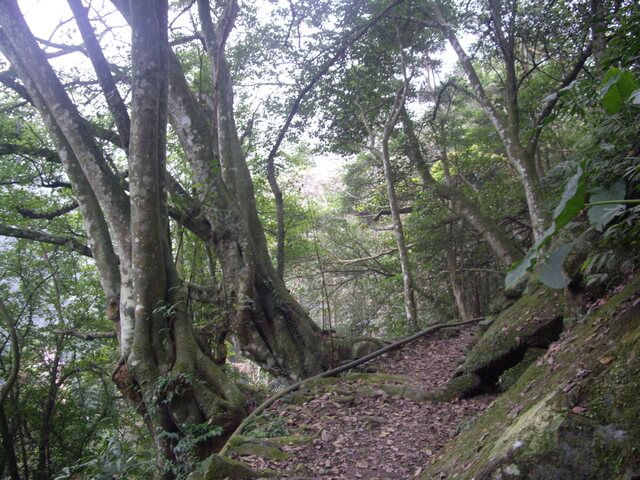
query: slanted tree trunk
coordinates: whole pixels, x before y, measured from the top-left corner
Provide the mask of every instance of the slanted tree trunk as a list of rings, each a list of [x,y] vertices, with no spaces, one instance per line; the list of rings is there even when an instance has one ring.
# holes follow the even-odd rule
[[[458,264],[456,250],[457,244],[463,244],[461,233],[459,238],[455,237],[454,223],[451,223],[445,226],[449,239],[445,248],[446,252],[447,265],[451,286],[459,316],[461,320],[465,321],[471,318],[467,311],[464,285],[464,281],[458,273]],[[441,156],[442,164],[444,172],[446,184],[449,188],[453,188],[453,184],[446,147],[443,146]],[[449,200],[449,207],[451,210],[453,202]]]
[[[498,0],[488,0],[490,24],[502,58],[505,75],[505,88],[502,96],[506,114],[493,103],[487,94],[471,60],[461,45],[453,28],[446,20],[437,4],[431,2],[432,19],[442,31],[457,55],[460,63],[471,86],[474,97],[484,111],[499,136],[508,158],[520,176],[524,189],[533,233],[536,240],[542,236],[546,228],[547,218],[543,193],[536,164],[535,153],[541,131],[545,121],[552,112],[557,100],[557,95],[547,102],[535,121],[527,140],[520,126],[519,92],[520,80],[517,76],[515,46],[515,21],[517,14],[516,10],[511,11],[506,26],[502,11],[502,2]],[[586,60],[591,55],[592,47],[590,43],[577,57],[574,67],[561,82],[558,89],[568,86],[579,74]]]
[[[478,203],[451,185],[436,181],[431,174],[426,160],[424,156],[412,122],[407,112],[403,110],[401,117],[407,141],[407,155],[418,171],[425,189],[432,189],[437,196],[448,201],[449,208],[480,233],[491,248],[499,264],[506,267],[519,259],[522,255],[516,244],[503,233],[495,222],[484,213]]]
[[[408,250],[401,217],[401,210],[398,203],[393,176],[389,147],[389,140],[398,120],[401,111],[404,107],[406,96],[407,84],[406,80],[402,87],[397,91],[393,107],[386,120],[382,134],[382,149],[376,148],[376,136],[373,125],[368,121],[366,112],[362,105],[358,105],[361,115],[361,119],[369,135],[369,143],[368,148],[378,159],[382,163],[391,217],[403,282],[403,292],[405,312],[407,323],[411,328],[416,329],[418,324],[416,301]]]
[[[408,325],[413,329],[417,329],[418,325],[417,311],[414,291],[413,280],[406,241],[394,184],[389,148],[389,138],[398,118],[398,112],[393,110],[388,121],[383,134],[382,149],[380,159],[382,161],[385,180],[387,188],[387,193],[393,225],[395,239],[398,251],[398,258],[400,263],[403,282],[403,291],[405,311]],[[403,87],[402,99],[398,101],[393,109],[399,110],[403,106],[397,103],[404,103],[404,89]]]
[[[507,156],[519,174],[524,188],[532,227],[536,240],[545,231],[546,221],[544,210],[544,200],[539,178],[536,170],[534,157],[527,149],[522,146],[519,134],[519,117],[517,93],[517,79],[515,75],[515,68],[512,38],[503,34],[500,21],[499,2],[489,1],[493,25],[504,56],[506,75],[505,102],[507,113],[506,118],[491,102],[470,59],[461,45],[453,28],[447,23],[438,6],[432,3],[434,18],[444,33],[457,55],[461,65],[471,85],[475,97],[485,112],[498,134],[504,146]]]

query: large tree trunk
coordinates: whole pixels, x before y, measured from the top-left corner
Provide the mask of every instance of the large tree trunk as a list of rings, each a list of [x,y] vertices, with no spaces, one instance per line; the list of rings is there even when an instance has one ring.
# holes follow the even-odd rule
[[[81,208],[108,303],[108,315],[116,322],[121,358],[114,379],[124,395],[134,402],[155,438],[162,461],[188,468],[189,455],[205,456],[224,440],[225,434],[231,432],[246,413],[244,396],[199,346],[184,308],[182,289],[170,256],[166,207],[164,199],[164,164],[166,112],[166,70],[168,47],[166,36],[167,3],[146,0],[132,3],[133,59],[132,151],[129,158],[130,176],[130,198],[126,195],[119,182],[106,164],[98,147],[37,45],[14,0],[0,3],[0,23],[5,34],[0,40],[0,45],[23,81],[53,138]],[[201,442],[179,459],[175,446],[189,436],[193,425],[220,426],[223,434]]]

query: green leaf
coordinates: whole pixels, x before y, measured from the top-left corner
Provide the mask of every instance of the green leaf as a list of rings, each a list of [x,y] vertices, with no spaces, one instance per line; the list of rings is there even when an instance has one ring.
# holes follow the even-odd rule
[[[611,67],[603,79],[603,86],[600,93],[603,106],[608,114],[614,114],[619,112],[625,103],[640,87],[632,73],[626,70],[622,71],[615,67]]]
[[[537,249],[532,248],[523,259],[513,264],[511,268],[508,271],[505,280],[505,288],[509,289],[515,286],[527,273],[535,264],[537,257]]]
[[[582,162],[578,167],[578,171],[575,175],[571,177],[567,183],[559,204],[554,211],[554,219],[555,229],[554,234],[556,233],[568,223],[584,208],[586,196],[585,162]]]
[[[603,231],[605,226],[614,218],[625,210],[625,204],[617,204],[613,205],[596,205],[589,208],[588,213],[588,217],[591,224],[599,231]],[[618,200],[623,200],[626,194],[626,185],[624,180],[620,179],[610,187],[606,188],[599,186],[591,193],[590,202],[600,202]]]
[[[505,280],[505,288],[510,288],[516,285],[533,267],[536,263],[538,255],[545,245],[584,208],[586,196],[586,173],[585,162],[581,162],[575,175],[570,178],[566,185],[560,201],[554,212],[554,217],[552,225],[542,234],[524,258],[512,266],[507,273]]]
[[[550,288],[559,289],[563,288],[568,284],[569,280],[563,268],[563,263],[570,252],[574,244],[573,242],[569,243],[563,244],[551,252],[540,265],[538,272],[538,277],[541,282]]]

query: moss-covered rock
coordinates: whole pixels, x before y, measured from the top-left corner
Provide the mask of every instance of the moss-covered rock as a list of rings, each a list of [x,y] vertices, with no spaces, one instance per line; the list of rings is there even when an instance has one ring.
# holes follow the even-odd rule
[[[518,379],[531,364],[546,352],[546,349],[540,348],[531,348],[526,350],[523,359],[514,366],[508,369],[501,374],[498,380],[499,388],[501,391],[505,391],[515,384]]]
[[[217,455],[213,455],[199,465],[198,469],[189,475],[189,480],[240,480],[264,478],[269,478],[275,476],[269,471],[263,470],[259,471],[255,471],[243,464],[229,458]]]
[[[518,349],[525,347],[545,347],[558,337],[562,329],[562,318],[564,307],[564,300],[562,292],[540,286],[532,293],[522,297],[514,304],[498,316],[485,333],[468,353],[462,368],[465,373],[476,373],[489,367],[501,358]]]
[[[484,389],[496,389],[499,377],[507,370],[517,365],[525,356],[529,349],[544,348],[558,338],[563,328],[564,296],[561,292],[548,289],[538,283],[534,291],[523,296],[492,320],[480,338],[468,353],[463,364],[457,369],[457,375],[440,395],[441,398],[458,398],[470,396]],[[476,383],[479,377],[482,388]]]
[[[232,438],[228,447],[228,453],[231,455],[244,456],[249,455],[253,455],[272,460],[286,460],[290,455],[282,450],[278,444],[270,439],[264,439],[248,438],[240,436]]]
[[[530,365],[511,388],[480,416],[471,428],[460,435],[424,470],[423,479],[444,478],[487,480],[501,479],[590,480],[627,480],[640,477],[640,338],[640,277],[599,308],[580,320],[545,354]]]
[[[454,377],[442,391],[437,392],[433,395],[433,399],[439,401],[450,401],[470,396],[480,391],[482,387],[482,380],[477,374],[471,373],[464,373],[461,375]]]

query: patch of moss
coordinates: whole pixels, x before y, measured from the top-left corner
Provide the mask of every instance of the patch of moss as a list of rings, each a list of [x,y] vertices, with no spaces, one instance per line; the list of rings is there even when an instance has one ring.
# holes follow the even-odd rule
[[[505,391],[515,384],[518,379],[531,364],[547,351],[545,349],[535,348],[531,348],[526,351],[522,360],[513,367],[507,370],[500,375],[498,382],[501,391]]]
[[[385,394],[391,396],[407,398],[417,402],[420,402],[430,398],[429,392],[417,389],[407,385],[387,384],[381,383],[383,384],[369,385],[364,385],[357,388],[357,393],[362,396],[375,397]]]
[[[437,401],[449,401],[459,399],[470,394],[476,393],[480,390],[482,382],[479,376],[473,373],[467,373],[453,378],[444,389],[432,395],[433,399]]]
[[[262,458],[280,461],[286,460],[291,455],[281,450],[280,446],[271,440],[263,439],[248,438],[240,436],[237,436],[232,438],[228,448],[229,454],[240,456],[254,455]]]
[[[488,367],[499,358],[521,346],[535,347],[546,346],[551,341],[544,335],[545,331],[561,318],[564,310],[564,296],[559,292],[540,286],[532,293],[522,297],[510,307],[499,315],[484,334],[469,352],[462,367],[463,372],[474,373]]]
[[[272,471],[265,470],[255,471],[240,462],[233,460],[229,458],[216,455],[213,455],[203,462],[198,470],[189,475],[189,480],[220,480],[227,479],[240,480],[275,477]]]
[[[374,373],[350,373],[341,378],[348,381],[358,381],[375,385],[382,383],[393,383],[404,384],[411,380],[408,376],[392,374]]]

